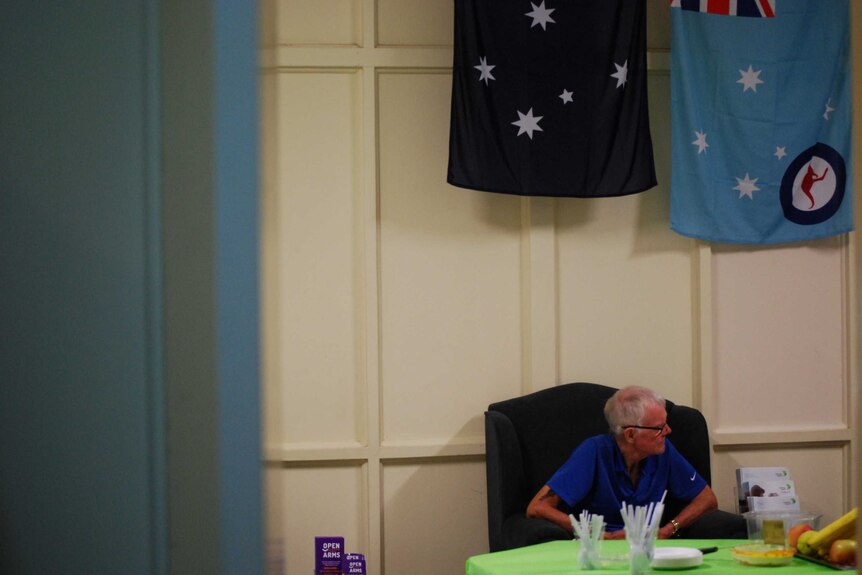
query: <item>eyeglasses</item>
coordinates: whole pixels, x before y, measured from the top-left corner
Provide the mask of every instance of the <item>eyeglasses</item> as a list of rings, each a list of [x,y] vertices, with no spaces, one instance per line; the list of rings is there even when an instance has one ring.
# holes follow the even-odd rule
[[[654,426],[649,426],[631,425],[621,426],[625,429],[630,428],[647,430],[651,430],[655,431],[655,435],[656,437],[660,436],[663,432],[668,426],[666,422],[660,427]]]

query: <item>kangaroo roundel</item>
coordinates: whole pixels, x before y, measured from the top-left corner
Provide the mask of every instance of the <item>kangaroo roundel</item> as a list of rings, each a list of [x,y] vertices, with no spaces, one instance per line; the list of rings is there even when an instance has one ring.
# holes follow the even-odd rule
[[[832,217],[838,210],[844,198],[846,181],[846,171],[844,159],[834,148],[822,143],[817,143],[797,156],[789,166],[783,175],[780,191],[780,201],[786,218],[795,223],[803,225],[811,225],[821,223]]]

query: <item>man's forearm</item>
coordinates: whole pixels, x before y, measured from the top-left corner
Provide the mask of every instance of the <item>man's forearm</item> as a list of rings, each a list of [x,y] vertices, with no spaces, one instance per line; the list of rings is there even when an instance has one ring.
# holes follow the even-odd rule
[[[556,524],[568,532],[573,532],[573,527],[570,519],[568,515],[557,508],[560,502],[560,497],[552,490],[546,486],[533,498],[528,507],[526,515],[530,518],[543,518]]]
[[[717,500],[715,494],[708,485],[675,517],[670,519],[660,530],[659,538],[667,538],[673,536],[677,530],[688,526],[706,513],[717,509]]]
[[[532,515],[528,514],[528,517],[540,517],[556,524],[568,532],[573,533],[573,527],[569,516],[563,512],[555,508],[549,507],[542,507],[537,510],[538,512]]]

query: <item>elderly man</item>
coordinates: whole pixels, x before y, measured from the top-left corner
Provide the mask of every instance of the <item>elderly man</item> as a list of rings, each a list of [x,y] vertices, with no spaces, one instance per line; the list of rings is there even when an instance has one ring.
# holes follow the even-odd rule
[[[646,505],[660,500],[665,491],[688,504],[676,517],[662,519],[667,522],[659,529],[658,538],[669,538],[705,514],[718,508],[716,496],[706,482],[674,447],[667,437],[672,431],[668,425],[664,399],[654,391],[637,385],[618,390],[606,403],[604,412],[610,428],[610,434],[595,436],[581,443],[569,458],[533,498],[527,509],[527,516],[547,519],[571,532],[572,528],[568,513],[558,508],[564,501],[572,510],[587,509],[590,513],[603,515],[607,526],[605,538],[612,539],[625,538],[620,510],[623,502],[632,505]]]

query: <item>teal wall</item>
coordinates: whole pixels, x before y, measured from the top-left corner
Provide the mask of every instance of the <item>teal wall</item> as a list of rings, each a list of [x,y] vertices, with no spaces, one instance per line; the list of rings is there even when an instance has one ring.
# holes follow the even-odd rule
[[[262,551],[257,299],[257,170],[256,3],[248,0],[187,2],[186,19],[166,27],[165,13],[175,2],[115,0],[17,2],[2,0],[0,23],[0,574],[74,574],[262,573]],[[186,149],[169,136],[184,132]],[[204,80],[184,79],[183,70],[193,71]],[[188,211],[198,215],[185,223]]]

